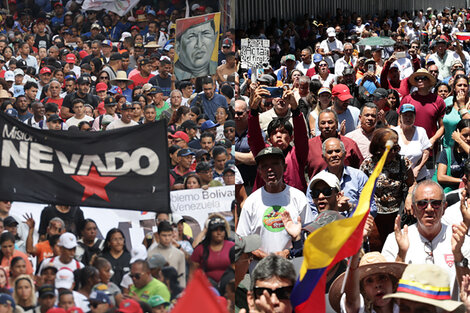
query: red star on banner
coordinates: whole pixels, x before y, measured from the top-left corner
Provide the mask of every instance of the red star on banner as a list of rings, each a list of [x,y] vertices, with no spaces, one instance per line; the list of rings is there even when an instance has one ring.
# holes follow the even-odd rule
[[[86,200],[89,197],[95,194],[99,197],[103,199],[108,202],[110,202],[107,194],[105,188],[110,182],[118,177],[108,177],[100,176],[96,169],[95,165],[92,165],[89,174],[86,176],[82,176],[74,175],[70,177],[75,180],[85,188],[83,193],[82,202]]]

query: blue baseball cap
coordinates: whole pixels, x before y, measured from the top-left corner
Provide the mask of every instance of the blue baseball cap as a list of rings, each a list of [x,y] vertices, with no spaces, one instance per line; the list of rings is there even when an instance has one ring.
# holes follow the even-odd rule
[[[403,114],[401,113],[411,112],[416,113],[415,107],[411,104],[403,104],[400,109],[400,113]]]
[[[4,293],[1,293],[0,296],[0,304],[7,305],[5,304],[9,304],[14,310],[16,307],[15,302],[13,298],[9,295]]]
[[[316,63],[320,62],[323,58],[321,54],[317,53],[315,53],[313,57],[313,62]]]
[[[218,122],[217,124],[212,121],[213,120],[209,120],[205,122],[201,125],[200,130],[201,128],[201,132],[204,132],[205,130],[219,126]]]
[[[12,108],[8,109],[7,109],[5,113],[11,117],[16,118],[18,118],[18,113],[16,109]]]
[[[105,292],[101,291],[95,291],[92,291],[88,299],[91,302],[102,303],[106,303],[111,304],[111,302],[109,296]]]

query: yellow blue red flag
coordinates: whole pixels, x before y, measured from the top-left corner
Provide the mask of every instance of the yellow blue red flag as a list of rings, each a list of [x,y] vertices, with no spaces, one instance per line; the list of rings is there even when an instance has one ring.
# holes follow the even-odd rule
[[[303,254],[304,258],[300,273],[300,276],[293,290],[291,297],[291,301],[294,307],[296,313],[315,312],[325,312],[325,297],[326,273],[340,261],[355,254],[359,249],[363,240],[363,229],[370,210],[370,205],[377,179],[381,172],[392,144],[388,142],[385,151],[368,180],[361,193],[358,204],[349,218],[337,220],[317,229],[309,235],[304,244]]]

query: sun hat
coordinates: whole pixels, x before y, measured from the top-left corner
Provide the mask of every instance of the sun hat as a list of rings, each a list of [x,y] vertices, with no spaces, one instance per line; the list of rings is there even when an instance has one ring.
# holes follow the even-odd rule
[[[432,86],[435,85],[436,81],[436,78],[429,73],[426,69],[420,69],[415,72],[409,77],[409,81],[411,85],[416,86],[418,82],[416,81],[416,77],[425,76],[430,80]]]
[[[388,274],[394,276],[398,281],[408,264],[395,262],[387,262],[386,258],[379,252],[371,252],[365,254],[361,259],[358,267],[356,271],[358,272],[360,281],[368,276],[376,274]],[[340,312],[341,289],[345,277],[345,273],[343,273],[337,277],[330,287],[329,296],[329,300],[332,307],[336,312]]]
[[[384,296],[384,299],[391,298],[404,299],[434,306],[450,312],[464,312],[464,306],[462,302],[451,300],[450,287],[450,281],[448,273],[445,269],[433,264],[410,264],[405,269],[398,285],[397,292]]]

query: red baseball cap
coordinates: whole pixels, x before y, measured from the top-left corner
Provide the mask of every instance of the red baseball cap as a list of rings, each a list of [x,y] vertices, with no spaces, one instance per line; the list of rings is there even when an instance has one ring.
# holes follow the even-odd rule
[[[169,136],[174,139],[178,138],[184,140],[187,144],[189,141],[189,137],[185,132],[181,131],[177,131],[177,132],[174,133],[176,134],[170,135]]]
[[[175,37],[178,38],[188,29],[192,27],[194,27],[201,24],[208,23],[213,19],[215,18],[215,13],[211,13],[213,14],[208,14],[200,16],[190,17],[192,18],[178,19],[176,22],[176,30]]]
[[[120,302],[119,308],[117,311],[117,312],[126,313],[143,313],[143,311],[138,302],[132,299],[127,299]]]
[[[332,90],[332,96],[337,97],[342,101],[346,101],[353,98],[348,87],[346,85],[342,84],[338,84],[334,86]]]
[[[79,53],[80,58],[83,59],[87,56],[89,55],[85,50],[81,50]]]
[[[40,71],[40,74],[44,74],[48,73],[50,74],[52,73],[51,69],[47,67],[43,67]]]
[[[70,53],[66,55],[66,62],[69,63],[75,63],[76,61],[76,56],[74,54]]]
[[[107,89],[107,84],[102,82],[100,84],[99,82],[96,86],[96,90],[97,92],[102,91],[107,91],[108,87]]]

